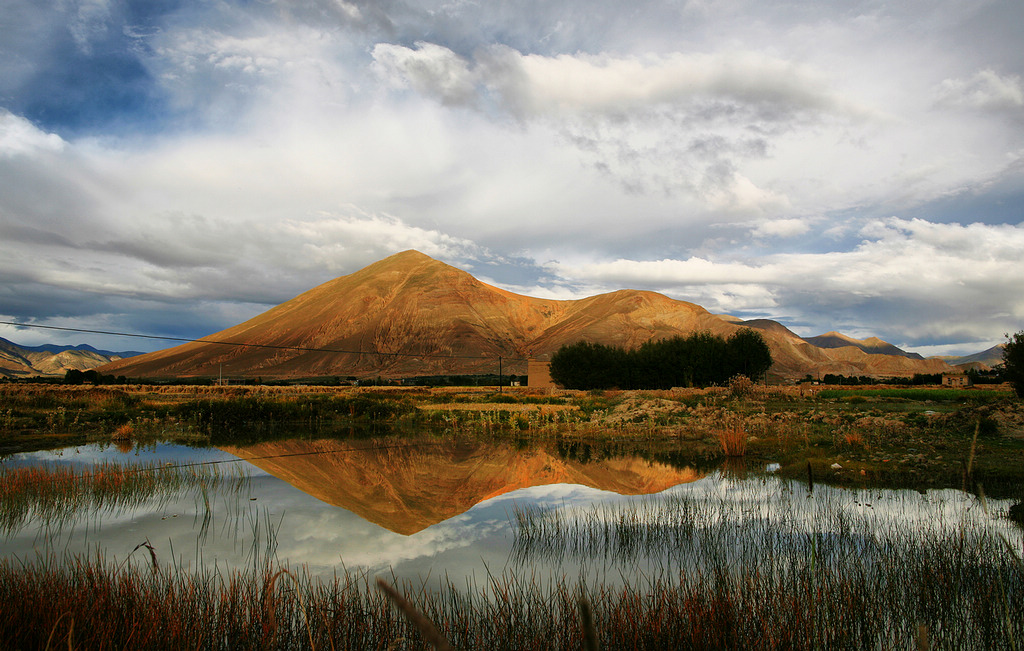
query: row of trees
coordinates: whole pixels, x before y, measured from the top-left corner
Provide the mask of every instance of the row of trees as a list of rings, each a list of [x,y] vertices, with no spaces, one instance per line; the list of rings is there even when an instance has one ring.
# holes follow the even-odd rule
[[[102,374],[93,369],[83,371],[76,369],[68,369],[63,380],[64,384],[80,385],[83,384],[104,385],[127,384],[128,380],[124,375],[118,376],[108,375]]]
[[[917,373],[912,376],[892,377],[879,377],[863,375],[858,376],[829,373],[819,377],[809,374],[803,378],[802,382],[820,381],[823,385],[842,385],[846,386],[865,385],[883,385],[906,386],[937,385],[942,383],[942,373],[929,374]],[[974,385],[985,384],[998,384],[1004,381],[1000,366],[995,369],[984,371],[969,369],[966,373]]]
[[[573,389],[665,389],[676,387],[723,385],[733,376],[744,375],[754,380],[761,379],[773,363],[770,350],[761,333],[750,329],[742,329],[727,338],[705,332],[648,342],[633,350],[583,341],[561,347],[551,358],[550,371],[552,379],[563,387]]]
[[[1007,340],[1003,352],[1003,375],[1006,381],[1011,383],[1018,397],[1024,398],[1024,331],[1020,331],[1012,335],[1006,334]]]

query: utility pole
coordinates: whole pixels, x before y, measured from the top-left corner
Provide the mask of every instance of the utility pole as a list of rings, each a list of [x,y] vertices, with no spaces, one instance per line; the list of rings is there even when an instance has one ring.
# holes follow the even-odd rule
[[[503,383],[502,378],[502,356],[499,355],[498,359],[499,363],[498,385],[499,389],[499,393],[502,393],[502,387]]]

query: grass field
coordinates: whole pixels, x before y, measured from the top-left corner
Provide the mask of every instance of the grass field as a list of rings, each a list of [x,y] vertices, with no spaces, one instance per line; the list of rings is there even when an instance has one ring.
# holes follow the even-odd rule
[[[661,391],[558,391],[523,388],[467,388],[247,387],[129,386],[118,388],[11,384],[0,385],[0,453],[54,447],[89,441],[141,442],[165,439],[198,445],[283,438],[306,432],[322,435],[352,427],[467,435],[659,440],[701,456],[742,457],[754,462],[777,462],[788,476],[804,476],[809,466],[819,479],[865,486],[874,482],[924,486],[959,485],[980,480],[993,486],[1024,480],[1024,408],[1008,388],[982,389],[855,387],[838,389],[807,386],[753,386]]]

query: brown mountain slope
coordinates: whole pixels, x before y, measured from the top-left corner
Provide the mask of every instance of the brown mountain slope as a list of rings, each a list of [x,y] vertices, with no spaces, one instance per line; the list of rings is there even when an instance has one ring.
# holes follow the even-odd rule
[[[395,375],[497,371],[497,356],[526,358],[525,344],[531,333],[543,331],[564,309],[560,302],[519,296],[478,281],[470,275],[412,250],[390,257],[354,273],[329,281],[248,321],[208,337],[215,341],[356,352],[322,352],[265,348],[221,346],[195,342],[140,357],[129,364],[109,367],[130,375],[215,375],[221,370],[229,374],[279,376],[377,374]]]
[[[937,358],[957,367],[962,370],[966,370],[969,368],[980,370],[990,369],[1003,363],[1003,352],[1005,348],[1005,344],[999,344],[984,351],[972,355],[964,356],[941,356]]]
[[[917,359],[924,359],[921,355],[914,353],[909,353],[895,346],[876,337],[871,337],[863,340],[859,340],[834,331],[804,339],[810,343],[821,348],[840,348],[850,346],[858,348],[869,354],[900,355]]]
[[[99,367],[112,361],[120,359],[119,356],[105,354],[97,351],[72,349],[56,351],[28,349],[0,337],[0,377],[51,376],[62,376],[70,369],[83,371]]]
[[[585,463],[561,457],[547,448],[519,449],[515,446],[474,441],[439,441],[391,443],[292,440],[264,443],[245,448],[225,447],[221,449],[249,462],[317,499],[350,511],[371,522],[406,536],[465,512],[479,502],[525,487],[555,484],[578,484],[626,495],[650,494],[702,478],[704,474],[638,458],[618,457]]]
[[[578,300],[547,300],[518,295],[481,282],[469,274],[414,251],[403,252],[323,284],[248,321],[207,337],[211,341],[250,344],[234,346],[195,342],[103,366],[102,372],[138,376],[215,376],[219,373],[236,376],[287,377],[341,375],[402,377],[415,375],[496,372],[501,356],[505,373],[525,373],[525,358],[548,356],[565,344],[583,340],[632,347],[649,340],[704,330],[727,337],[741,327],[692,304],[649,291],[622,290]],[[762,330],[772,349],[777,375],[797,377],[830,364],[828,372],[887,373],[885,359],[863,360],[839,348],[837,353],[813,346],[781,327]],[[891,374],[904,374],[906,358],[902,358]]]

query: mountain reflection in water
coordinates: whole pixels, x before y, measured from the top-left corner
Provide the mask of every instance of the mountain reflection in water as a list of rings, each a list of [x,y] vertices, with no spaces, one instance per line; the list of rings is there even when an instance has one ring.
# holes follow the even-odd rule
[[[616,456],[580,454],[569,456],[556,443],[537,443],[522,447],[505,442],[430,439],[422,440],[391,439],[374,441],[316,440],[292,439],[239,447],[223,446],[219,449],[245,460],[277,478],[322,501],[347,510],[395,533],[410,535],[465,512],[482,501],[523,488],[556,484],[574,484],[625,495],[643,495],[661,492],[673,486],[702,479],[707,473],[630,455]]]

